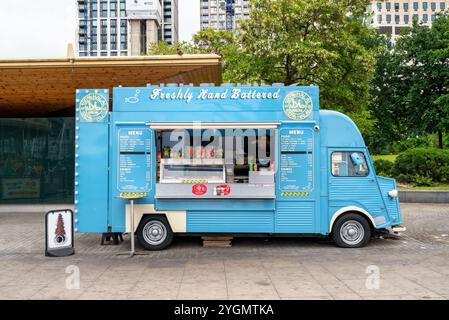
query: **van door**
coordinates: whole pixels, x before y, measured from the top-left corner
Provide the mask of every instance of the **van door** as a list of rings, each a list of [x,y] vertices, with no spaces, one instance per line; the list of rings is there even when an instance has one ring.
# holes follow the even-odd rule
[[[385,206],[379,188],[374,171],[367,159],[367,153],[365,148],[330,148],[328,151],[328,158],[330,162],[329,187],[329,219],[332,219],[333,214],[340,209],[349,206],[355,206],[368,212],[373,218],[378,226],[387,222],[384,214]]]
[[[275,233],[282,233],[303,234],[310,233],[319,233],[320,219],[319,214],[320,210],[319,193],[319,159],[318,155],[319,147],[319,141],[318,132],[314,130],[314,123],[292,123],[288,124],[284,124],[280,127],[279,134],[278,167],[276,194]]]

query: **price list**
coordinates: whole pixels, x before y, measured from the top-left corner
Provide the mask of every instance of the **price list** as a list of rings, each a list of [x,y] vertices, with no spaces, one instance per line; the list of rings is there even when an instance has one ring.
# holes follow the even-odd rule
[[[313,134],[312,130],[292,129],[281,129],[281,144],[280,167],[280,185],[281,191],[288,192],[296,191],[297,192],[305,192],[313,190]]]
[[[119,142],[118,177],[118,190],[121,192],[148,192],[151,187],[151,138],[150,129],[146,128],[123,128],[119,130]]]

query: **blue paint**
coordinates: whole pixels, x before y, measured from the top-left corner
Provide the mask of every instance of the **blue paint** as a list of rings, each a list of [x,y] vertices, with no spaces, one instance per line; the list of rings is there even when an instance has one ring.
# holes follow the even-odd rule
[[[317,234],[328,235],[330,222],[337,211],[344,207],[353,206],[367,212],[377,222],[376,228],[402,224],[398,199],[389,197],[388,192],[396,188],[395,180],[376,176],[368,151],[359,130],[351,119],[337,111],[319,110],[319,91],[317,87],[248,87],[210,87],[168,87],[114,88],[113,93],[113,112],[101,120],[101,108],[90,107],[93,113],[92,121],[80,120],[77,124],[79,131],[78,185],[75,187],[78,213],[77,230],[85,232],[125,231],[125,201],[119,197],[120,192],[133,191],[147,191],[147,197],[137,200],[137,204],[153,204],[158,211],[186,211],[186,232]],[[277,123],[275,157],[275,199],[198,199],[155,199],[156,181],[156,133],[147,123],[190,123],[199,121],[209,123]],[[340,151],[363,153],[363,158],[357,153],[349,158],[357,166],[363,166],[365,161],[370,173],[366,176],[340,177],[331,175],[332,167],[331,153]],[[349,174],[350,169],[347,164],[338,164],[339,171]],[[78,103],[88,93],[81,89],[77,95]],[[100,90],[103,98],[110,95]]]
[[[227,211],[211,210],[207,212],[201,211],[187,211],[187,232],[196,232],[237,233],[274,233],[274,211]]]
[[[108,192],[109,188],[108,173],[109,157],[108,159],[109,147],[108,143],[109,139],[108,116],[102,119],[98,118],[92,121],[82,120],[79,107],[81,102],[87,96],[94,100],[97,95],[104,99],[109,99],[109,90],[85,90],[79,89],[76,95],[76,116],[75,145],[75,222],[74,229],[83,232],[103,232],[107,230],[108,222]]]

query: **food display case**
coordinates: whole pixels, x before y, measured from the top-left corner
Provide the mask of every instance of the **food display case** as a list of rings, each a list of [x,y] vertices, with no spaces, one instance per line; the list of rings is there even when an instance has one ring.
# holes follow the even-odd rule
[[[171,158],[167,159],[161,159],[160,166],[160,183],[225,183],[226,179],[224,159],[174,159]]]

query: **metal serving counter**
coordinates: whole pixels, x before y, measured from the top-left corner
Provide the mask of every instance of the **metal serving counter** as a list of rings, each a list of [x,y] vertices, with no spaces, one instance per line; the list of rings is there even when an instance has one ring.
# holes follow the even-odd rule
[[[156,198],[163,199],[161,198],[183,199],[187,198],[192,199],[243,199],[275,199],[275,184],[245,184],[241,183],[219,184],[212,183],[194,184],[172,184],[156,184]]]

